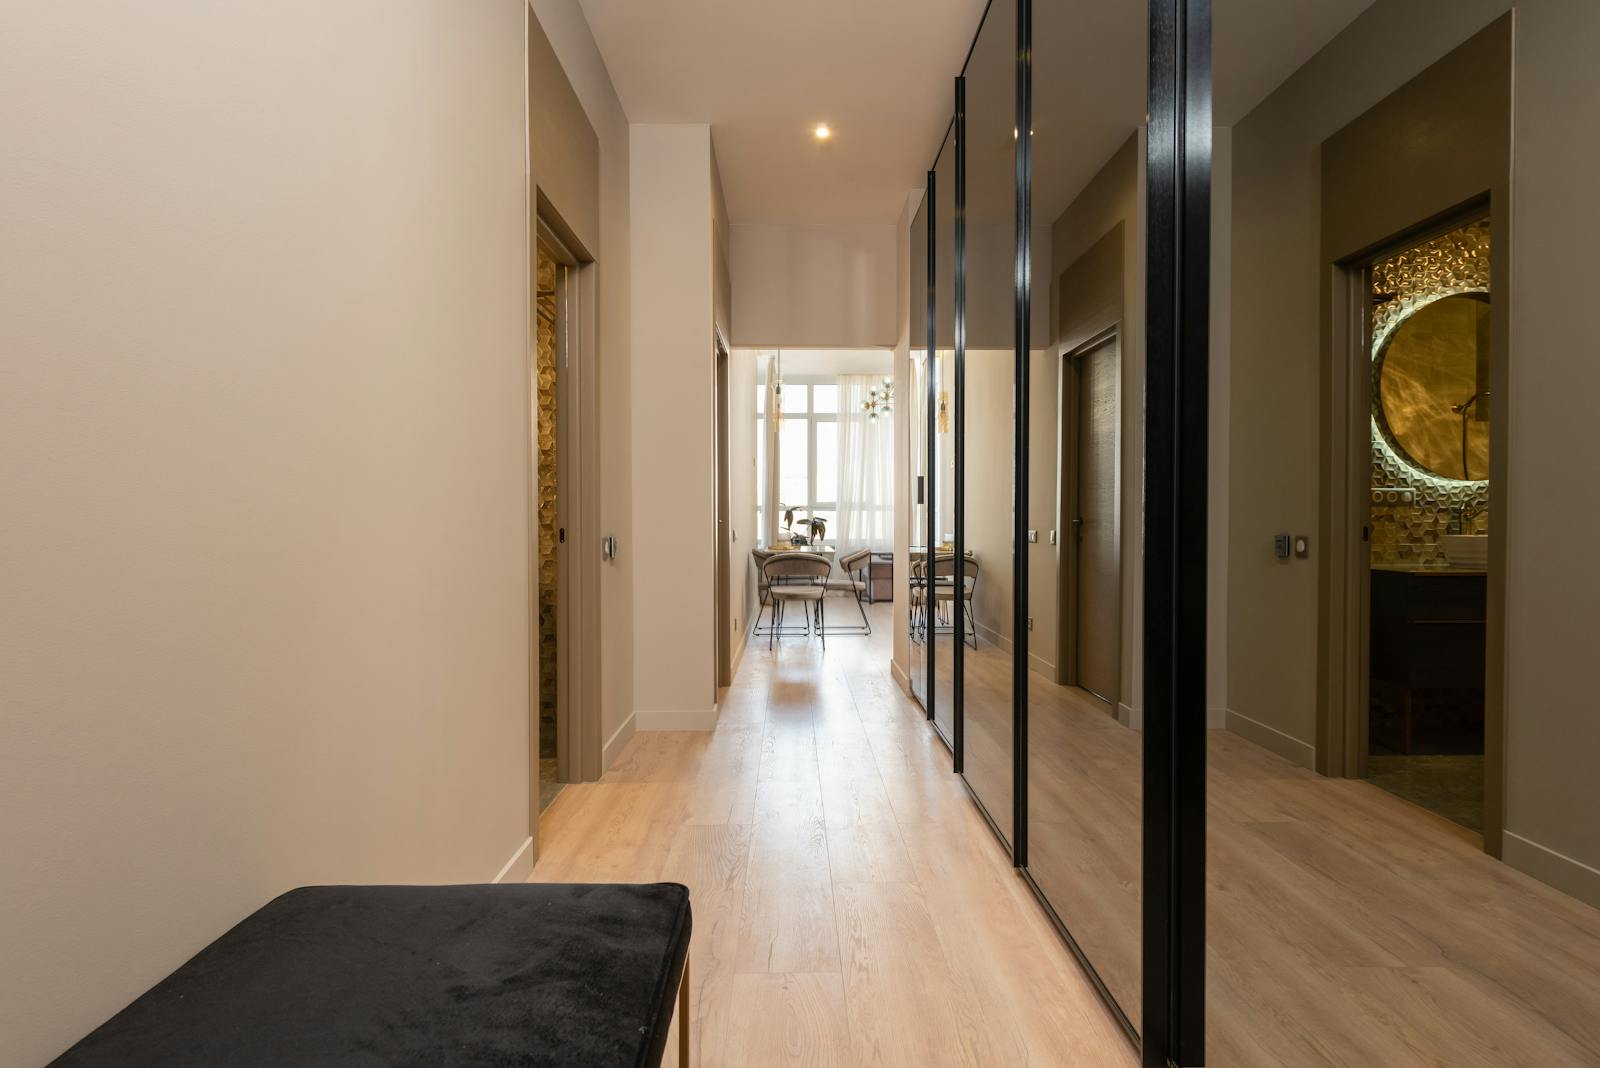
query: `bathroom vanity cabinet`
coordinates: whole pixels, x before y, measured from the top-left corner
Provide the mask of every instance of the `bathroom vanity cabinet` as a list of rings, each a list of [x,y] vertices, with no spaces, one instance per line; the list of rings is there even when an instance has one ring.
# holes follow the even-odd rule
[[[1398,725],[1384,730],[1384,717],[1373,715],[1373,741],[1405,754],[1416,752],[1420,733],[1430,727],[1416,699],[1418,691],[1451,691],[1456,720],[1475,715],[1481,733],[1485,672],[1487,575],[1482,571],[1442,567],[1374,568],[1371,573],[1370,665],[1375,699],[1380,686],[1398,698]]]

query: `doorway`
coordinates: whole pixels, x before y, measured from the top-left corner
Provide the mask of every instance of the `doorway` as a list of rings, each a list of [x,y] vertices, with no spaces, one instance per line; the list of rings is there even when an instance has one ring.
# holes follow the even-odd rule
[[[1480,215],[1411,241],[1370,261],[1363,272],[1369,305],[1370,427],[1366,449],[1372,479],[1367,508],[1365,686],[1364,776],[1371,782],[1478,835],[1485,829],[1488,592],[1491,573],[1488,552],[1495,395],[1490,220]]]
[[[715,693],[731,685],[733,673],[735,616],[732,610],[732,546],[730,448],[730,355],[719,332],[714,339],[715,417],[715,506],[716,510],[715,615],[718,638],[715,642]]]
[[[595,331],[596,265],[541,191],[530,250],[529,276],[532,292],[527,398],[529,403],[530,647],[529,814],[537,851],[537,821],[565,783],[594,780],[601,774],[600,675],[600,526],[597,476],[599,451]]]
[[[1319,697],[1317,771],[1363,779],[1455,824],[1492,856],[1501,856],[1503,833],[1505,586],[1502,539],[1506,478],[1509,327],[1496,295],[1505,293],[1504,220],[1485,195],[1383,242],[1355,258],[1331,261],[1329,356],[1324,540],[1329,549],[1321,620],[1323,689]]]
[[[570,684],[562,655],[571,642],[565,615],[568,585],[566,544],[567,534],[566,452],[562,432],[570,414],[563,394],[569,375],[563,370],[571,356],[571,274],[578,262],[548,227],[540,224],[537,241],[535,287],[535,347],[533,377],[535,488],[535,541],[536,652],[538,812],[542,813],[554,800],[566,778],[563,758]]]
[[[1120,344],[1115,327],[1063,355],[1061,470],[1066,542],[1062,572],[1063,639],[1063,681],[1086,691],[1116,709],[1120,678],[1120,513],[1119,504]]]

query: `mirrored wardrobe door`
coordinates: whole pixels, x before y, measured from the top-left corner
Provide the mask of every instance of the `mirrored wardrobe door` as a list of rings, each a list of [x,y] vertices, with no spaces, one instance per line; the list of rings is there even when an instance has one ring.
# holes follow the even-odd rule
[[[934,358],[931,370],[934,387],[933,469],[936,475],[933,537],[924,561],[928,585],[928,621],[929,647],[934,663],[934,723],[947,745],[953,741],[956,709],[952,621],[948,596],[950,585],[949,555],[955,527],[955,461],[954,428],[951,414],[954,368],[953,353],[956,261],[955,234],[956,202],[956,144],[953,124],[940,148],[933,179],[936,192],[934,218]]]
[[[965,69],[964,212],[964,308],[965,346],[957,401],[963,463],[960,562],[952,556],[940,592],[948,616],[961,622],[963,770],[967,783],[1004,840],[1013,841],[1014,639],[1015,592],[1013,588],[1015,507],[1015,243],[1017,6],[1014,0],[996,0],[989,8]]]
[[[924,577],[929,516],[929,440],[928,425],[929,355],[928,351],[929,241],[928,198],[925,194],[909,229],[909,348],[910,380],[906,403],[910,482],[907,489],[910,570],[907,603],[902,610],[907,613],[909,644],[907,667],[912,696],[928,707],[928,666],[925,627],[926,582]]]
[[[1027,756],[1028,875],[1134,1029],[1140,1028],[1143,737],[1132,694],[1138,523],[1140,511],[1140,384],[1137,361],[1142,331],[1140,138],[1147,72],[1144,4],[1035,3],[1032,20],[1030,431],[1028,525],[1030,644]]]

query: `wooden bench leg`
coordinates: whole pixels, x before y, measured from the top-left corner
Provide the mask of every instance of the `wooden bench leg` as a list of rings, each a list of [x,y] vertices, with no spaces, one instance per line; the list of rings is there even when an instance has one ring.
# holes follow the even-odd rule
[[[679,994],[678,1015],[679,1032],[678,1037],[678,1060],[679,1068],[690,1068],[690,1042],[689,1038],[690,1022],[690,970],[689,957],[686,953]]]

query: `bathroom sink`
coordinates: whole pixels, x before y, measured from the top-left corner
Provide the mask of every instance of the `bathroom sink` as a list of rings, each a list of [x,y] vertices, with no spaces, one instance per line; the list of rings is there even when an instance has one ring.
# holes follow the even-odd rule
[[[1441,537],[1442,546],[1448,563],[1453,567],[1475,569],[1486,569],[1488,564],[1488,545],[1489,539],[1487,535],[1454,535],[1448,534]]]

